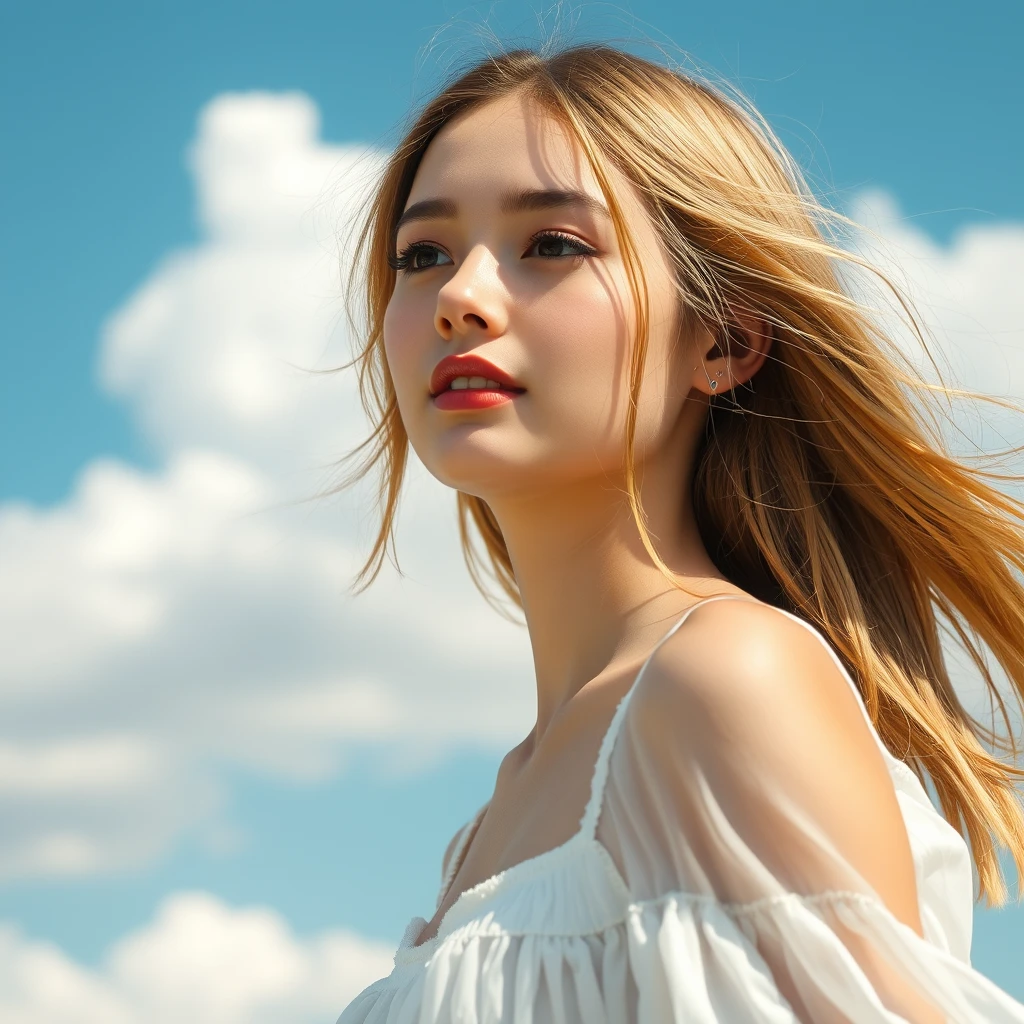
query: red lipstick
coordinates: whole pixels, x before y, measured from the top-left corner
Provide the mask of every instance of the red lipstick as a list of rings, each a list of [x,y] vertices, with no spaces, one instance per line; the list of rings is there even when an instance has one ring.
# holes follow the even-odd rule
[[[434,369],[430,382],[430,393],[437,408],[450,411],[489,408],[510,401],[525,390],[507,373],[486,360],[474,355],[450,355],[441,360]]]

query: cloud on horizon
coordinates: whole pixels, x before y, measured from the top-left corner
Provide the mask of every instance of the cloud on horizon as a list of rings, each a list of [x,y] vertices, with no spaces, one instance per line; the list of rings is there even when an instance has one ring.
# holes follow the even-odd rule
[[[335,1019],[340,1010],[371,981],[390,973],[393,949],[336,929],[305,938],[297,937],[279,913],[263,907],[233,908],[207,892],[180,892],[165,898],[152,921],[118,941],[95,969],[77,963],[52,944],[27,939],[15,929],[0,924],[0,1018],[8,1024],[178,1024],[318,1024]]]

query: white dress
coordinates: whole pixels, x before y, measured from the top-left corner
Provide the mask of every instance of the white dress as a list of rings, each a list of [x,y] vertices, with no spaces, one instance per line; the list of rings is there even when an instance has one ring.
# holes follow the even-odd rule
[[[854,693],[894,785],[913,855],[924,939],[898,921],[816,825],[812,808],[772,775],[771,758],[751,762],[742,744],[725,759],[701,729],[687,734],[685,721],[653,722],[642,668],[612,717],[594,768],[590,798],[577,833],[564,844],[509,868],[465,891],[447,911],[434,938],[414,946],[427,921],[416,916],[406,929],[389,976],[367,987],[343,1012],[337,1024],[627,1024],[745,1024],[749,1022],[911,1022],[944,1020],[974,1024],[1024,1024],[1024,1007],[971,967],[972,873],[967,844],[935,809],[915,774],[882,745],[850,676],[819,632],[799,618],[782,612],[812,632],[825,646]],[[484,809],[460,832],[438,899],[440,906]],[[757,729],[778,727],[760,707]],[[657,646],[683,624],[684,614]],[[921,1013],[922,998],[935,1010]]]

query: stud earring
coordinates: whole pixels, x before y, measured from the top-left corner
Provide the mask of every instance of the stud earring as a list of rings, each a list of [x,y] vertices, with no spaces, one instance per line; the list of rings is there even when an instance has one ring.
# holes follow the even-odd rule
[[[709,377],[709,386],[711,391],[716,391],[718,387],[718,381]],[[715,376],[719,378],[723,376],[723,371],[716,371]],[[694,369],[695,371],[699,368],[694,365]]]

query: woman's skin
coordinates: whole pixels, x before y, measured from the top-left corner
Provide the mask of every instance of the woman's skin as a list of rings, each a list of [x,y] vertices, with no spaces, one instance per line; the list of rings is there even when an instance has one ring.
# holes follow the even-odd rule
[[[410,242],[431,242],[436,266],[400,275],[385,318],[385,346],[404,424],[416,453],[440,481],[486,500],[499,522],[515,569],[533,649],[538,692],[537,741],[544,735],[558,709],[611,661],[648,651],[667,623],[695,599],[672,589],[644,551],[624,500],[622,464],[628,395],[628,342],[634,319],[624,270],[610,221],[576,206],[503,215],[498,199],[506,190],[577,189],[604,203],[592,174],[557,125],[513,97],[498,100],[450,125],[431,143],[418,171],[406,208],[429,198],[452,198],[459,215],[403,224],[396,239],[399,252]],[[763,362],[767,342],[753,335],[754,347],[741,358],[700,360],[714,345],[714,338],[680,339],[672,272],[639,201],[617,176],[620,197],[639,244],[651,298],[651,333],[635,443],[643,478],[641,497],[663,560],[702,595],[735,590],[718,573],[699,540],[689,496],[694,449],[706,415],[710,380],[720,370],[719,391],[748,379]],[[440,412],[428,395],[434,365],[448,353],[478,353],[512,375],[527,392],[495,410]],[[601,251],[596,257],[574,258],[569,244],[539,243],[556,257],[537,254],[528,239],[540,229],[558,229]]]
[[[515,95],[492,101],[448,125],[434,138],[421,162],[405,210],[431,198],[451,200],[450,214],[403,222],[396,237],[399,254],[413,241],[434,247],[416,258],[420,270],[400,272],[384,323],[386,357],[411,445],[430,472],[447,485],[485,499],[501,526],[520,590],[534,657],[537,692],[537,725],[501,765],[491,803],[444,901],[417,941],[429,940],[458,894],[495,873],[565,842],[576,830],[587,798],[594,760],[614,709],[653,647],[686,608],[705,595],[743,593],[719,574],[700,540],[690,499],[694,460],[714,380],[719,394],[752,378],[767,357],[771,343],[763,321],[737,318],[743,343],[726,356],[708,331],[682,336],[673,272],[660,240],[636,192],[612,166],[607,169],[639,248],[650,296],[650,334],[635,437],[640,494],[658,553],[688,589],[674,589],[651,562],[628,509],[622,470],[628,396],[629,346],[636,314],[611,220],[581,202],[507,213],[502,197],[528,190],[576,190],[604,205],[601,189],[575,144],[555,120],[524,98]],[[815,640],[793,636],[807,631],[757,604],[728,601],[699,608],[650,666],[677,692],[702,673],[707,689],[742,676],[745,633],[780,635],[787,646],[787,675],[799,678],[802,658],[815,695],[824,671],[839,680],[818,715],[834,714],[850,734],[848,755],[865,778],[864,797],[883,840],[868,846],[855,835],[836,839],[862,843],[858,866],[900,919],[921,933],[908,841],[892,787],[847,687]],[[485,358],[513,377],[526,392],[490,409],[447,411],[435,407],[429,384],[434,366],[446,355],[471,353]],[[571,235],[596,254],[583,256],[573,243],[529,239],[542,229]],[[680,705],[698,715],[699,701]]]

